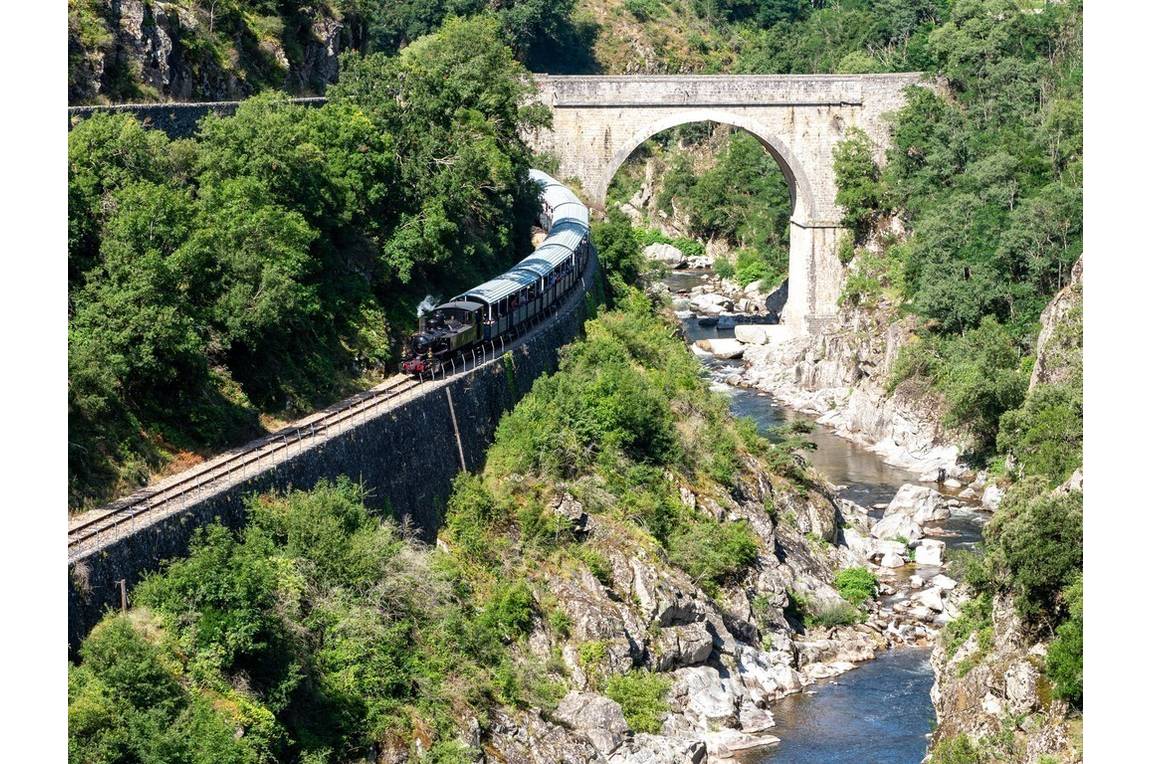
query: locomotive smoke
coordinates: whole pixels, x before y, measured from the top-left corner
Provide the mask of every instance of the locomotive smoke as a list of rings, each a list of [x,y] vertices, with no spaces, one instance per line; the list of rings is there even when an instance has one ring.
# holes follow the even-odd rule
[[[417,318],[421,317],[426,313],[436,307],[439,301],[431,295],[427,295],[420,303],[417,308]]]

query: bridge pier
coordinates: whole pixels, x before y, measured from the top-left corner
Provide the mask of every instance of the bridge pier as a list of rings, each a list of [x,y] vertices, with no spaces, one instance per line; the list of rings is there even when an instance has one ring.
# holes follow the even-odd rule
[[[823,323],[836,315],[844,275],[844,266],[839,259],[839,248],[846,237],[852,237],[852,231],[839,225],[826,223],[804,224],[792,219],[790,223],[789,266],[789,295],[781,318],[782,322],[798,332],[806,334],[816,332]]]

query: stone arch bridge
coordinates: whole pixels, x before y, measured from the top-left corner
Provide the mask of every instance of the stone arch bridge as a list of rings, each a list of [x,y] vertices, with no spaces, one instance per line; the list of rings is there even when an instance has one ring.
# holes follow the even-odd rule
[[[794,331],[812,331],[836,311],[844,272],[836,250],[846,232],[840,223],[842,212],[835,202],[836,189],[832,163],[834,146],[851,126],[862,129],[875,142],[879,161],[888,145],[887,115],[903,105],[906,88],[924,81],[919,73],[859,75],[720,75],[538,76],[539,100],[553,110],[553,126],[529,137],[534,150],[552,153],[559,161],[559,178],[579,181],[591,204],[602,205],[614,174],[640,144],[661,131],[689,122],[710,121],[739,127],[755,136],[776,160],[789,184],[793,205],[790,223],[789,294],[782,321]]]

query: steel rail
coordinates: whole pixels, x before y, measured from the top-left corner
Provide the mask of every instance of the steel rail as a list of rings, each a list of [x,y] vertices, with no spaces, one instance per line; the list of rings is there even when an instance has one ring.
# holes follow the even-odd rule
[[[386,387],[363,392],[342,401],[339,407],[318,412],[301,421],[252,442],[232,453],[223,455],[205,464],[203,468],[180,477],[173,482],[162,484],[111,506],[103,514],[69,527],[69,550],[99,535],[130,522],[140,515],[186,496],[189,492],[233,475],[307,440],[325,439],[330,429],[418,387],[421,381],[404,377]]]

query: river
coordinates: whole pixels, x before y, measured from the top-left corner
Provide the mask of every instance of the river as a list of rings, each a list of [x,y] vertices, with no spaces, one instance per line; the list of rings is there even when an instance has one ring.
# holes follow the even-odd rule
[[[850,672],[814,684],[771,705],[777,725],[770,732],[781,739],[779,745],[740,757],[740,764],[828,764],[917,764],[923,759],[936,714],[929,695],[933,680],[927,649],[903,648],[887,651]],[[865,507],[887,503],[904,483],[917,483],[919,475],[885,463],[877,454],[813,421],[812,431],[804,436],[817,446],[806,455],[812,466],[839,489],[841,495]],[[799,418],[812,419],[780,405],[766,392],[729,386],[722,381],[740,361],[719,361],[708,357],[702,361],[712,373],[715,389],[729,396],[734,414],[754,420],[762,433],[773,439],[779,426]],[[984,517],[973,509],[963,509],[941,524],[950,549],[969,547],[979,540]],[[682,320],[686,340],[734,336],[733,330],[700,325],[694,316]],[[666,280],[673,292],[698,285],[700,273],[672,272]],[[933,575],[937,570],[920,568],[921,575]],[[878,517],[883,511],[871,510]]]

